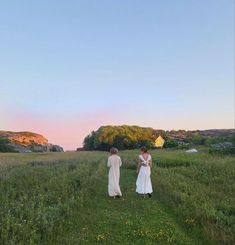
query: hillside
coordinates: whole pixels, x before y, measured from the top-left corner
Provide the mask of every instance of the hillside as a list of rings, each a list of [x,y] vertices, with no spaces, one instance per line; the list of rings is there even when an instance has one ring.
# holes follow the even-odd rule
[[[200,130],[175,130],[167,131],[155,129],[154,131],[156,135],[162,135],[175,140],[181,140],[183,141],[187,139],[196,135],[201,135],[199,136],[206,137],[216,138],[220,137],[223,138],[229,137],[233,134],[235,133],[235,129],[218,129]]]
[[[0,138],[4,139],[7,141],[5,142],[13,151],[25,153],[26,152],[45,152],[52,151],[59,152],[63,151],[63,148],[57,145],[50,144],[47,139],[43,136],[39,134],[31,132],[20,132],[4,131],[0,131]]]
[[[156,139],[160,134],[165,140],[164,148],[166,145],[170,146],[177,146],[178,144],[199,145],[209,145],[222,142],[230,141],[233,134],[235,134],[235,129],[223,129],[201,130],[188,131],[184,130],[175,130],[167,131],[159,129],[155,129],[148,127],[131,126],[127,125],[115,126],[108,125],[106,126],[102,126],[97,130],[90,133],[84,140],[84,150],[108,150],[112,146],[118,147],[120,149],[134,149],[138,148],[143,144],[149,148],[153,148]]]

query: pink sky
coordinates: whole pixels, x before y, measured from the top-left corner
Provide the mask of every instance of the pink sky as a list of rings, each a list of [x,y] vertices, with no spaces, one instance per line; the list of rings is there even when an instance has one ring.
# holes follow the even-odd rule
[[[107,124],[115,123],[116,119],[111,116],[112,120],[107,119],[110,117],[105,113],[101,112],[98,114],[93,113],[80,116],[54,118],[44,117],[43,116],[24,113],[17,113],[11,116],[8,121],[7,126],[3,130],[18,131],[28,131],[37,133],[41,134],[47,138],[50,143],[57,144],[61,145],[66,150],[73,150],[77,148],[82,146],[82,143],[85,136],[89,134],[92,130],[96,130],[100,125]]]
[[[81,147],[84,137],[92,131],[97,129],[103,125],[123,125],[121,124],[137,125],[163,129],[167,130],[176,129],[198,129],[221,128],[233,128],[233,121],[227,121],[222,118],[224,117],[211,116],[210,119],[205,120],[206,116],[203,112],[200,116],[195,115],[194,112],[187,112],[187,116],[180,115],[173,111],[166,115],[162,116],[156,112],[155,116],[151,117],[151,112],[144,115],[144,111],[139,114],[145,116],[136,116],[130,109],[129,113],[119,111],[115,112],[111,110],[98,110],[94,112],[90,111],[86,113],[82,113],[79,115],[56,116],[54,115],[50,117],[36,113],[17,112],[11,109],[11,113],[4,111],[1,112],[5,119],[1,128],[1,130],[17,131],[29,131],[41,134],[47,138],[50,143],[61,145],[66,150],[74,150],[78,147]]]

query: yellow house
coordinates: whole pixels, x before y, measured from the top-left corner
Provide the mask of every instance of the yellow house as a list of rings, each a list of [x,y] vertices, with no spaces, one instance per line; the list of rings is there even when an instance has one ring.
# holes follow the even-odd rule
[[[162,148],[164,144],[165,140],[160,136],[155,140],[155,146],[159,148]]]

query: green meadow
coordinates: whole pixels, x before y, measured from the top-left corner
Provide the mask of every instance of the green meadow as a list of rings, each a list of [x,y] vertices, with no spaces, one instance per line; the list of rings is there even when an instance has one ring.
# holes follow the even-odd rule
[[[208,154],[206,149],[201,149],[197,154],[189,154],[179,150],[163,150],[151,151],[153,158],[152,180],[154,191],[152,198],[145,198],[135,193],[136,169],[136,163],[139,152],[134,150],[119,152],[123,160],[120,184],[124,196],[119,199],[112,199],[107,196],[107,177],[108,171],[106,164],[108,153],[102,152],[40,153],[19,154],[15,153],[0,154],[0,243],[8,245],[13,244],[103,244],[111,245],[116,244],[138,245],[149,244],[188,244],[192,245],[209,244],[235,244],[235,222],[234,218],[235,210],[235,158],[231,156],[222,156]]]

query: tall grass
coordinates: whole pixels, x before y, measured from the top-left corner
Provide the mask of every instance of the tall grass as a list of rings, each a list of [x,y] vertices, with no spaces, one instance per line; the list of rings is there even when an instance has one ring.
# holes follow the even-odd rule
[[[151,152],[154,162],[152,176],[154,195],[152,199],[143,199],[135,194],[136,167],[138,151],[124,151],[120,153],[123,160],[123,166],[121,172],[121,186],[124,197],[120,200],[110,200],[107,196],[107,172],[106,163],[107,153],[99,152],[20,154],[0,154],[0,244],[125,244],[235,244],[234,234],[235,226],[234,217],[235,209],[235,190],[234,179],[235,173],[234,158],[210,155],[203,151],[196,154],[187,154],[182,151],[172,151],[162,150]]]
[[[227,156],[211,155],[202,150],[197,154],[189,154],[182,151],[169,151],[165,150],[157,151],[152,151],[154,162],[154,166],[153,177],[156,181],[156,194],[162,202],[172,208],[179,215],[179,219],[186,225],[200,225],[211,240],[219,244],[235,244],[235,185],[235,157]],[[134,165],[135,159],[138,152],[133,153],[129,152],[123,152],[124,159],[129,159],[132,155],[132,164]]]

